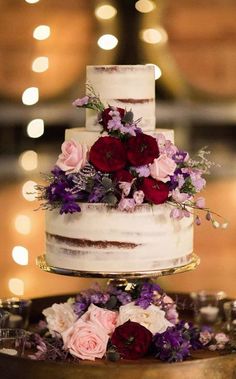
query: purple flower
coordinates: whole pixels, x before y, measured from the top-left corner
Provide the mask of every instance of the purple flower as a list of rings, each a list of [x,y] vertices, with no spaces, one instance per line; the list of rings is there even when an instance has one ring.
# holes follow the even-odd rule
[[[206,180],[205,179],[201,177],[201,172],[192,172],[191,174],[190,172],[191,181],[195,188],[197,192],[200,192],[202,190],[206,183]]]
[[[81,209],[78,203],[74,202],[66,202],[62,204],[60,210],[60,214],[65,214],[79,212],[81,211]]]
[[[176,152],[172,157],[173,159],[176,163],[181,163],[186,162],[189,158],[189,154],[187,152],[181,151]]]
[[[75,100],[72,104],[74,106],[79,107],[83,107],[83,106],[88,104],[89,100],[89,96],[84,96],[83,98],[79,98]]]
[[[135,303],[135,305],[139,305],[141,308],[146,309],[153,303],[154,298],[158,292],[159,295],[162,292],[160,286],[156,284],[147,282],[146,282],[142,285],[141,290],[139,296],[136,300]]]
[[[131,169],[137,173],[139,177],[146,177],[150,176],[150,170],[148,165],[142,165],[144,166],[135,167],[131,167]]]
[[[191,345],[189,341],[183,337],[181,330],[179,330],[175,327],[168,327],[164,333],[154,335],[153,340],[152,352],[155,357],[163,361],[174,362],[184,361],[183,360],[190,356],[190,349]]]

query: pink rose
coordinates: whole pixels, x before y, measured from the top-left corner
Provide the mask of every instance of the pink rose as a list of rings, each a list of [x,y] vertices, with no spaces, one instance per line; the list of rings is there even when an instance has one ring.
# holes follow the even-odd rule
[[[104,328],[107,334],[109,334],[109,335],[113,333],[116,327],[117,321],[117,317],[118,317],[117,313],[109,310],[98,307],[96,305],[92,304],[88,308],[87,312],[80,318],[84,321],[90,321],[94,323],[94,324],[98,323],[98,325]]]
[[[75,356],[81,359],[94,360],[97,358],[101,358],[105,355],[108,341],[109,337],[104,328],[97,323],[94,323],[90,321],[86,322],[80,318],[79,320],[74,323],[74,325],[61,334],[62,336],[64,344],[64,349],[68,349],[71,355]]]
[[[82,169],[85,165],[87,161],[87,156],[88,150],[86,145],[82,145],[78,143],[74,140],[70,140],[64,142],[61,147],[62,151],[62,152],[59,156],[57,161],[56,164],[60,169],[64,171],[68,174],[77,172]]]
[[[173,175],[176,168],[176,163],[164,153],[157,158],[154,159],[153,163],[149,165],[151,176],[155,179],[161,181],[165,183],[170,179],[169,175]]]

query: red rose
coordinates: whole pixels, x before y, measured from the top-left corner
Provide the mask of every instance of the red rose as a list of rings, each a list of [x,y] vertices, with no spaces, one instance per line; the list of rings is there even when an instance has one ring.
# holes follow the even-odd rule
[[[128,359],[138,359],[142,357],[147,353],[149,348],[152,341],[152,333],[147,329],[143,326],[135,322],[129,320],[120,326],[116,328],[111,338],[111,343],[115,346],[122,357]]]
[[[130,163],[134,166],[140,166],[151,163],[159,156],[159,151],[156,139],[151,136],[147,135],[143,133],[141,133],[136,136],[131,136],[127,142],[127,156]]]
[[[115,178],[117,182],[130,182],[128,183],[132,182],[133,178],[133,176],[129,171],[122,169],[124,170],[120,170],[115,173],[114,178]]]
[[[141,186],[140,189],[144,192],[145,198],[148,201],[155,204],[160,204],[164,203],[167,199],[168,198],[169,190],[168,185],[164,183],[151,178],[144,178]]]
[[[105,109],[104,109],[101,114],[101,119],[99,123],[103,126],[105,130],[107,130],[108,122],[113,118],[109,114],[112,110],[112,108],[110,107]],[[118,111],[120,115],[122,121],[125,113],[125,109],[117,107],[116,106],[116,111]]]
[[[126,164],[126,152],[124,147],[121,141],[114,137],[108,136],[100,137],[94,144],[91,148],[89,155],[89,159],[92,164],[99,170],[105,172],[111,172],[119,170],[123,168]]]

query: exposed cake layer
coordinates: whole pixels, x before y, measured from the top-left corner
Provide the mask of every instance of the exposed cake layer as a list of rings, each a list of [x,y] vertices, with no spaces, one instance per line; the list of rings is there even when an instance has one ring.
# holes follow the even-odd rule
[[[46,211],[46,257],[48,264],[55,267],[96,272],[126,272],[155,270],[180,266],[189,262],[193,248],[193,218],[185,218],[179,221],[170,218],[171,205],[153,205],[145,204],[137,207],[133,213],[122,212],[113,207],[103,204],[95,204],[81,203],[82,212],[71,215],[60,215],[58,210]]]
[[[99,132],[88,131],[84,128],[74,128],[70,129],[66,129],[65,136],[65,140],[70,140],[72,139],[82,144],[86,144],[88,147],[92,146],[101,135]],[[157,134],[161,133],[165,135],[165,138],[169,140],[174,143],[174,130],[170,129],[157,129],[154,131],[150,132],[146,132],[146,134],[150,134],[155,137]],[[104,135],[106,134],[101,134]]]
[[[154,66],[144,65],[118,65],[114,66],[87,66],[87,83],[92,86],[96,94],[98,94],[105,106],[112,105],[129,110],[132,109],[135,119],[142,118],[139,125],[145,131],[155,129],[155,85]],[[94,110],[86,109],[86,129],[92,131],[97,131],[101,130],[101,126],[97,122],[97,114]]]

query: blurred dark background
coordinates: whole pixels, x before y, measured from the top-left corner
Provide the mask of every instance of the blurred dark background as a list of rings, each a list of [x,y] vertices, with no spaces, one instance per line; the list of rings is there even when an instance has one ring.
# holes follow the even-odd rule
[[[116,0],[0,0],[0,197],[1,202],[0,273],[1,279],[0,296],[21,295],[33,297],[51,293],[68,292],[87,285],[87,281],[58,277],[41,272],[35,266],[35,257],[43,253],[44,245],[43,211],[33,212],[39,206],[30,194],[35,183],[40,182],[40,173],[49,171],[60,150],[65,128],[84,126],[84,113],[73,108],[71,104],[74,99],[84,94],[86,65],[127,64],[154,64],[156,68],[156,110],[157,128],[174,128],[176,144],[193,153],[203,146],[208,146],[212,160],[221,164],[215,166],[205,195],[211,207],[229,219],[231,225],[227,231],[211,230],[205,225],[196,231],[196,251],[204,261],[198,270],[192,274],[184,274],[176,278],[163,279],[163,283],[167,288],[183,290],[199,289],[203,286],[213,289],[223,289],[236,296],[236,290],[232,288],[236,265],[234,257],[235,245],[235,204],[236,148],[236,4],[234,0]]]

